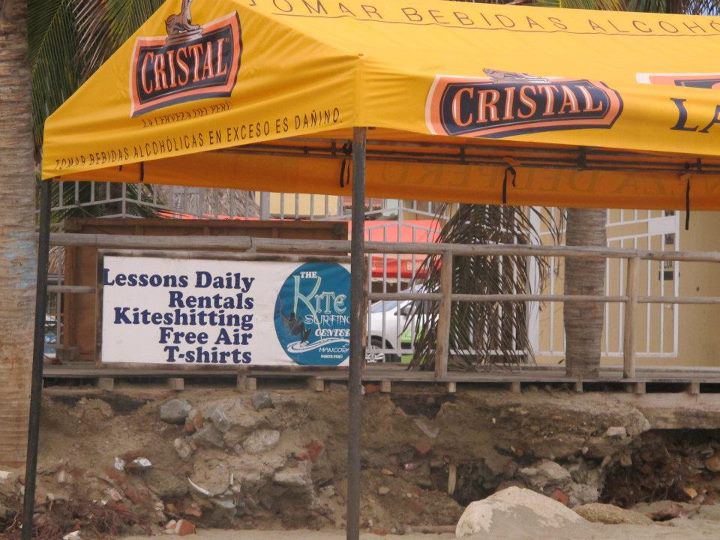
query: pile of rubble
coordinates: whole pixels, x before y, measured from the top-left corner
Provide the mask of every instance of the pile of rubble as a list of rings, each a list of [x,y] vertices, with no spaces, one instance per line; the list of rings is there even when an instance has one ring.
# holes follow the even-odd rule
[[[229,390],[187,390],[181,396],[134,400],[109,393],[90,398],[48,399],[43,405],[43,445],[37,495],[36,537],[57,539],[79,530],[83,538],[103,538],[120,533],[188,535],[198,528],[344,528],[347,416],[345,386],[331,387],[328,392],[290,391],[239,393]],[[665,498],[710,503],[720,486],[720,439],[709,436],[691,446],[659,444],[644,415],[631,406],[606,404],[600,408],[589,396],[492,393],[464,393],[460,395],[382,394],[372,385],[366,386],[362,456],[363,469],[362,526],[377,533],[399,533],[418,527],[455,525],[466,505],[509,487],[526,488],[572,508],[604,501],[628,505]],[[704,484],[677,467],[666,469],[684,480],[678,490],[652,494],[652,477],[642,465],[658,467],[653,449],[664,449],[684,463],[703,468]],[[17,535],[21,481],[17,474],[0,472],[0,529]],[[635,471],[639,495],[624,502],[607,498],[611,487],[622,495],[630,471]],[[668,505],[647,511],[658,515],[689,510]]]
[[[180,458],[193,465],[184,487],[194,502],[215,526],[231,526],[233,518],[270,513],[290,521],[297,514],[303,519],[309,515],[316,519],[323,514],[322,501],[311,474],[313,467],[323,467],[324,444],[320,441],[299,439],[294,433],[287,433],[287,429],[295,427],[286,410],[287,403],[279,402],[277,407],[270,394],[261,392],[253,395],[249,406],[242,399],[232,398],[210,402],[196,409],[187,400],[171,399],[160,407],[160,415],[163,421],[182,426],[182,435],[174,439],[173,444]],[[283,427],[286,431],[285,437],[280,433]]]
[[[663,432],[651,431],[638,437],[616,460],[606,476],[602,500],[625,507],[660,500],[669,500],[688,503],[708,505],[720,502],[720,430],[677,430]]]

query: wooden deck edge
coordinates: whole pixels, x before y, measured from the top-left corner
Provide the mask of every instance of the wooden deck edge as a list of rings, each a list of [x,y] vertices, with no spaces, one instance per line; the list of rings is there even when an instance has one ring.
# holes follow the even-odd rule
[[[618,374],[603,373],[599,378],[579,380],[575,378],[535,371],[488,373],[449,373],[442,377],[436,377],[434,372],[413,372],[405,370],[377,368],[368,368],[363,375],[364,382],[380,384],[384,393],[392,393],[396,385],[418,384],[443,386],[452,393],[463,387],[495,387],[519,393],[532,386],[546,386],[566,389],[577,392],[600,391],[616,392],[623,391],[640,395],[649,392],[689,393],[695,395],[720,390],[720,374],[699,371],[673,372],[672,376],[664,372],[638,372],[634,378],[624,379]],[[238,387],[257,387],[257,381],[290,380],[306,381],[309,387],[321,392],[327,383],[347,381],[348,373],[346,369],[321,370],[315,369],[294,370],[250,369],[241,370],[215,369],[192,370],[128,368],[46,366],[44,374],[45,381],[62,380],[70,381],[93,380],[102,388],[112,390],[115,380],[136,381],[140,379],[162,379],[170,388],[183,389],[185,380],[227,379],[238,382]]]

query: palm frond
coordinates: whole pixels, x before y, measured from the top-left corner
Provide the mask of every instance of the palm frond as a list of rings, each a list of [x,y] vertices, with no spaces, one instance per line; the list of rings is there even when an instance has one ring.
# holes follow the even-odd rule
[[[535,0],[529,3],[544,7],[557,7],[569,9],[604,10],[614,10],[618,11],[625,10],[625,0]]]
[[[58,107],[144,22],[162,4],[162,0],[28,0],[28,34],[33,91],[33,121],[36,143],[39,148],[42,143],[42,132],[45,119]]]
[[[78,58],[84,78],[89,76],[153,14],[162,3],[162,0],[70,0],[73,13],[76,20],[78,36]]]
[[[530,0],[526,3],[547,7],[557,7],[573,9],[604,10],[624,11],[654,13],[667,13],[697,15],[720,15],[720,0],[714,0]]]
[[[454,302],[451,309],[450,328],[450,350],[454,351],[452,364],[463,369],[476,369],[481,366],[524,364],[534,359],[527,329],[527,311],[524,303],[497,302]],[[551,211],[541,208],[522,208],[481,205],[461,205],[439,233],[438,242],[466,244],[525,244],[541,242],[541,231],[547,231],[554,240],[559,239],[560,229]],[[536,272],[532,271],[528,258],[517,256],[454,256],[452,273],[453,292],[469,294],[525,294],[538,289],[549,274],[550,267],[546,258],[534,257]],[[415,349],[410,368],[433,369],[439,316],[439,302],[422,301],[413,303],[415,326]],[[430,292],[440,292],[441,256],[428,256],[418,274],[428,276],[422,284],[415,284]],[[533,273],[537,280],[533,284]]]
[[[45,118],[76,90],[80,83],[80,72],[75,61],[75,52],[77,48],[77,34],[74,20],[68,6],[70,0],[28,0],[28,37],[33,93],[33,123],[36,142],[40,146],[42,139],[42,131]]]
[[[677,2],[680,4],[680,8],[674,13],[683,13],[697,15],[704,15],[715,16],[720,15],[720,1],[716,0],[684,0],[681,2]]]

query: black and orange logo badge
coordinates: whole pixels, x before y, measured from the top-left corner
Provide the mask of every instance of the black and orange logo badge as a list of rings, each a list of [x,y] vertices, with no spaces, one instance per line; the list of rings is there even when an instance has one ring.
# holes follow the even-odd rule
[[[235,85],[240,64],[242,45],[240,24],[237,14],[233,13],[203,25],[192,24],[190,9],[192,0],[182,0],[181,13],[170,16],[166,21],[167,36],[137,38],[130,70],[131,114],[134,117],[159,108],[179,103],[214,97],[230,97]]]
[[[437,76],[429,92],[426,104],[426,123],[432,133],[440,135],[497,138],[544,131],[595,128],[610,128],[621,114],[623,105],[620,95],[604,84],[596,81],[538,77],[523,74],[484,69],[487,78],[471,78],[451,76]]]
[[[637,73],[637,82],[645,84],[651,84],[677,86],[709,89],[720,90],[720,73]]]

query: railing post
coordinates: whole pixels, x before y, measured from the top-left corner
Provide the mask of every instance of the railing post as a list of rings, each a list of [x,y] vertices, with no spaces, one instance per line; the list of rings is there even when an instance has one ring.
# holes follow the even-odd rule
[[[625,305],[623,344],[624,365],[623,372],[625,379],[635,378],[635,345],[634,322],[636,307],[638,303],[639,260],[638,256],[634,256],[627,259],[626,285],[626,289],[625,293],[627,297]]]
[[[435,374],[436,378],[443,378],[447,376],[448,366],[452,297],[453,255],[449,250],[443,252],[440,273],[440,292],[442,296],[440,301],[435,361]]]
[[[270,192],[261,192],[260,197],[259,212],[261,220],[270,220]]]

